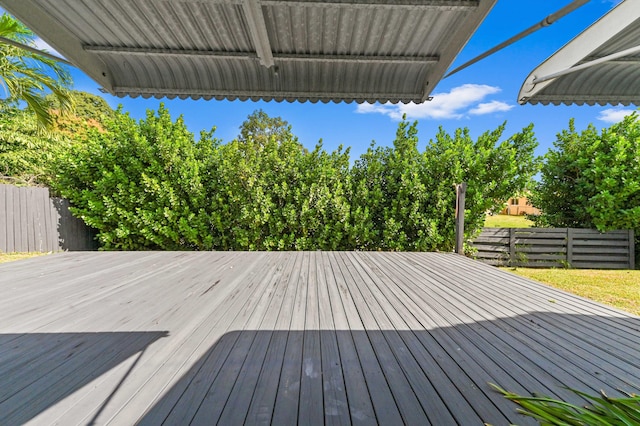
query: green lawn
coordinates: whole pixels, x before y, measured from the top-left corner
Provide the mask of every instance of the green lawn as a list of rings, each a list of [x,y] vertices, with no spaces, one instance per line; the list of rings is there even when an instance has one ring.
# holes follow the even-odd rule
[[[533,226],[533,222],[526,219],[525,216],[498,215],[487,215],[485,221],[485,227],[504,228],[528,228]]]
[[[8,253],[0,252],[0,263],[2,263],[19,260],[28,258],[43,255],[48,254],[50,253],[41,253],[37,252],[33,253]]]
[[[614,270],[556,269],[510,268],[505,269],[521,276],[529,278],[598,302],[618,308],[636,315],[640,315],[640,270]]]

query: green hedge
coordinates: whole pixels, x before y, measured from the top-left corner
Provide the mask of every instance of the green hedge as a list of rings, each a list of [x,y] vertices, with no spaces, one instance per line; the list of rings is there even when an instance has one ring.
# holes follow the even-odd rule
[[[104,249],[232,250],[451,250],[454,243],[454,183],[468,181],[466,234],[470,237],[481,229],[486,211],[499,208],[506,199],[529,184],[539,165],[533,153],[537,144],[531,126],[501,142],[504,125],[473,140],[466,128],[449,135],[441,129],[423,151],[419,151],[416,123],[400,122],[393,147],[372,147],[352,164],[348,148],[326,153],[320,142],[313,151],[306,150],[283,120],[270,118],[261,111],[254,113],[243,125],[239,139],[225,144],[213,137],[213,132],[203,132],[198,140],[187,130],[181,117],[173,121],[167,109],[161,106],[158,112],[148,112],[145,119],[138,122],[119,111],[104,124],[106,131],[92,131],[84,144],[76,144],[56,163],[57,173],[55,188],[73,204],[73,213],[98,230],[100,241]]]

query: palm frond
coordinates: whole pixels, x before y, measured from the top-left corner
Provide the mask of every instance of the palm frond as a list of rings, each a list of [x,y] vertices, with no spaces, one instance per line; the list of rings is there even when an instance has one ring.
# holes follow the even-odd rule
[[[520,405],[519,413],[537,419],[542,425],[575,426],[601,425],[606,426],[636,426],[640,424],[640,396],[631,394],[624,398],[616,398],[608,397],[603,391],[598,397],[573,389],[567,389],[586,400],[591,402],[590,406],[579,406],[544,396],[523,396],[505,390],[494,384],[489,383],[495,390],[501,393],[508,399]]]
[[[70,74],[65,66],[52,59],[38,54],[0,41],[0,82],[5,91],[5,100],[9,102],[24,101],[29,109],[35,113],[41,126],[45,128],[50,127],[53,119],[44,97],[50,92],[57,98],[62,109],[73,110],[73,102],[68,89],[72,82]],[[3,14],[0,18],[0,36],[33,46],[35,37],[30,30],[7,14]]]

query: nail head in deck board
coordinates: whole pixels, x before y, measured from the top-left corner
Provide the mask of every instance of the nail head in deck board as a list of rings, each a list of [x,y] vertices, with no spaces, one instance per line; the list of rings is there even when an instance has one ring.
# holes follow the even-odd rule
[[[577,385],[585,390],[602,388],[613,395],[627,382],[640,381],[640,372],[635,355],[640,339],[640,318],[536,283],[459,256],[437,253],[211,253],[69,253],[0,265],[0,291],[8,297],[0,300],[0,359],[7,361],[4,368],[19,368],[25,350],[33,368],[9,379],[0,373],[0,388],[9,393],[0,405],[0,424],[10,419],[41,421],[49,419],[65,424],[89,421],[127,423],[199,419],[219,418],[239,423],[257,418],[276,423],[269,412],[279,412],[277,418],[297,422],[304,418],[311,424],[382,423],[390,412],[397,422],[409,419],[410,412],[423,412],[431,424],[448,423],[444,416],[429,410],[426,400],[432,386],[458,423],[532,423],[515,413],[516,406],[488,388],[489,380],[519,392],[541,392],[564,395],[561,385]],[[95,343],[73,352],[50,340],[46,350],[34,350],[43,339],[38,333],[56,334],[123,333],[134,338],[112,343],[105,352]],[[39,386],[40,406],[15,401],[34,383],[58,383],[58,391]],[[166,330],[168,335],[145,347],[139,361],[135,361],[136,333],[156,333]],[[308,382],[304,380],[306,354],[314,359]],[[101,356],[111,359],[103,369],[93,361]],[[66,373],[68,367],[81,374]],[[204,293],[219,278],[220,283]]]

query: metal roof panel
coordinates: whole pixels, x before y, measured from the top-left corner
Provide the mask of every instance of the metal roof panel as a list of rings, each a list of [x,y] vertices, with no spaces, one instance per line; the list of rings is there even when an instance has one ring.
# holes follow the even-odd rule
[[[119,96],[138,96],[284,100],[383,102],[420,102],[427,98],[448,67],[494,4],[495,0],[225,0],[22,0],[0,0],[0,4],[31,28],[53,47],[102,85],[105,90]]]

